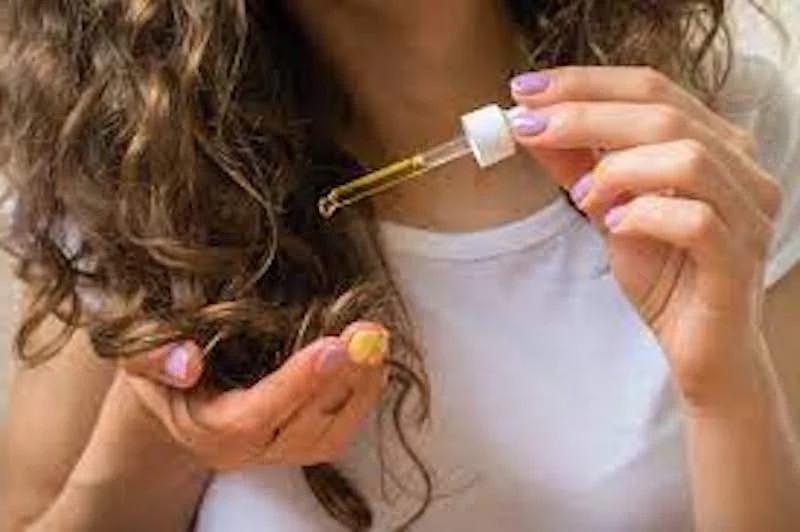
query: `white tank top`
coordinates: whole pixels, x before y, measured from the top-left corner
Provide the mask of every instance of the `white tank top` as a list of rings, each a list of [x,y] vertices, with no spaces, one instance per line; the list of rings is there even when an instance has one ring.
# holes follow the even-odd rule
[[[381,229],[385,248],[425,350],[431,385],[433,417],[420,445],[434,476],[434,502],[412,530],[437,532],[507,530],[622,532],[691,530],[691,501],[683,446],[682,422],[663,352],[609,274],[601,238],[562,198],[526,219],[496,228],[469,234],[437,234],[385,223]],[[753,129],[761,146],[761,164],[782,182],[787,194],[766,282],[771,285],[800,260],[800,104],[763,61],[741,61],[737,89],[729,91],[723,111],[734,121]],[[214,478],[198,512],[197,530],[204,532],[251,531],[311,532],[343,530],[317,503],[296,467],[253,467]],[[388,497],[382,496],[374,430],[368,427],[338,465],[368,498],[374,513],[374,531],[392,530],[401,524],[415,500],[388,485]]]

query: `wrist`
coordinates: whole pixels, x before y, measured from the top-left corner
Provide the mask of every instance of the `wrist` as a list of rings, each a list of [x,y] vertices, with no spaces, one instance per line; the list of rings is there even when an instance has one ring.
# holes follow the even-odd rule
[[[700,421],[711,418],[716,420],[725,419],[742,421],[773,417],[779,408],[779,387],[771,366],[767,345],[760,333],[755,333],[740,341],[732,341],[715,346],[714,353],[705,352],[702,357],[695,357],[708,361],[700,370],[680,373],[675,375],[682,399],[685,414],[688,418]]]
[[[697,529],[743,531],[766,530],[783,531],[798,530],[800,518],[795,500],[800,486],[800,465],[796,440],[777,401],[759,395],[746,397],[741,402],[718,404],[713,408],[695,409],[686,421],[686,443],[691,472],[693,501]]]
[[[127,482],[140,477],[150,482],[162,477],[176,481],[201,482],[209,475],[209,471],[200,465],[192,455],[173,439],[165,427],[143,404],[122,376],[118,375],[109,391],[91,438],[70,479],[81,484],[98,485],[112,484],[123,478]]]
[[[91,437],[83,453],[57,498],[44,514],[31,525],[31,530],[70,530],[93,531],[116,530],[122,532],[144,530],[188,530],[210,474],[173,441],[169,434],[139,401],[123,377],[117,376],[107,396]]]

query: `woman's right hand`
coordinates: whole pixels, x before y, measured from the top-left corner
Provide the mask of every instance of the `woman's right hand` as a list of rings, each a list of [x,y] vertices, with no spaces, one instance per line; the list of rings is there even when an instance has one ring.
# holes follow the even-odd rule
[[[271,463],[306,465],[335,461],[353,438],[364,420],[379,400],[386,378],[385,358],[388,351],[388,331],[375,323],[359,322],[350,326],[338,337],[324,337],[293,354],[283,366],[250,388],[214,393],[194,387],[202,372],[202,353],[197,345],[190,342],[165,347],[125,362],[122,375],[145,406],[168,430],[175,439],[195,455],[203,465],[217,471],[235,469],[246,465]]]

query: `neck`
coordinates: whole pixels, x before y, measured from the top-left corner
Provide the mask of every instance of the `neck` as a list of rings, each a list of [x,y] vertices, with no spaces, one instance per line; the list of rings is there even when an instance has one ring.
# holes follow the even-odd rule
[[[518,33],[501,1],[460,0],[455,8],[450,1],[432,2],[420,0],[341,0],[327,10],[320,9],[318,0],[298,0],[292,6],[315,45],[333,66],[353,102],[353,118],[339,140],[369,168],[376,168],[394,160],[431,147],[457,135],[460,115],[488,103],[510,104],[507,83],[510,74],[520,65],[521,54],[517,42]],[[374,199],[379,217],[411,225],[445,231],[474,230],[511,221],[537,210],[554,198],[558,190],[545,179],[528,158],[519,155],[487,171],[480,171],[471,159],[461,160],[423,177],[402,184]]]

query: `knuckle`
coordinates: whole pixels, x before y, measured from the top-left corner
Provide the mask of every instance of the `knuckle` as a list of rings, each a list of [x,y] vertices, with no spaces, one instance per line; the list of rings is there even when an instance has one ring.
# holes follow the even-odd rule
[[[782,208],[785,197],[783,188],[773,179],[768,177],[769,178],[764,179],[761,185],[764,205],[763,206],[765,212],[770,219],[774,219],[778,214]]]
[[[712,207],[705,203],[697,203],[689,222],[689,238],[694,243],[705,241],[714,236],[717,228],[717,220],[715,211]]]
[[[560,95],[570,94],[577,85],[575,80],[581,76],[579,67],[569,66],[565,66],[551,73],[551,90]]]
[[[563,131],[571,128],[573,124],[579,124],[586,121],[588,113],[588,106],[583,103],[571,103],[569,104],[564,104],[560,110],[561,118],[558,129]]]
[[[702,143],[695,139],[683,139],[679,144],[682,155],[681,160],[683,168],[682,177],[690,182],[688,184],[694,184],[704,173],[708,172],[710,164],[710,155],[708,150]]]
[[[662,100],[666,99],[666,95],[670,88],[670,81],[668,77],[657,69],[649,67],[640,67],[640,74],[641,78],[640,85],[645,97],[652,100]]]
[[[656,106],[654,122],[654,129],[657,135],[662,139],[673,138],[677,137],[682,132],[684,121],[684,117],[679,110],[669,105],[664,104]]]
[[[585,67],[573,66],[568,66],[559,68],[556,75],[553,75],[552,81],[556,93],[561,97],[569,97],[586,93],[591,87],[591,76]]]

